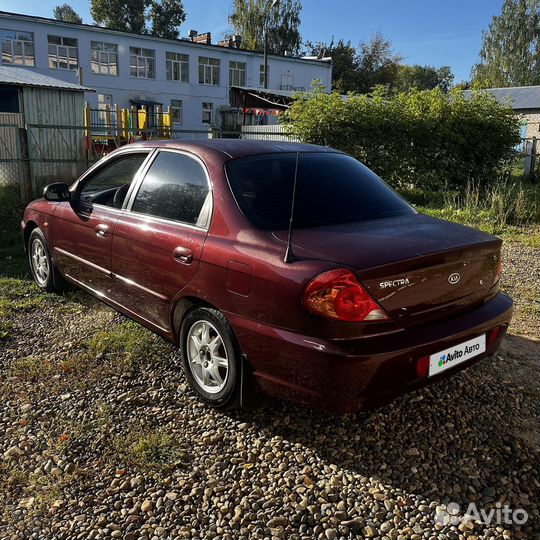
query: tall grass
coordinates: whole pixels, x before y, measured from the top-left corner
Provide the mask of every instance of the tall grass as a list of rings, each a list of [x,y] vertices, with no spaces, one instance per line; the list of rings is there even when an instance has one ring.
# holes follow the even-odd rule
[[[478,213],[481,218],[482,214],[500,228],[506,225],[515,225],[524,226],[540,222],[540,206],[539,199],[540,191],[538,187],[518,181],[514,181],[504,178],[498,180],[486,187],[482,187],[473,183],[468,183],[462,193],[456,192],[444,192],[443,196],[444,206],[456,210],[471,213]]]

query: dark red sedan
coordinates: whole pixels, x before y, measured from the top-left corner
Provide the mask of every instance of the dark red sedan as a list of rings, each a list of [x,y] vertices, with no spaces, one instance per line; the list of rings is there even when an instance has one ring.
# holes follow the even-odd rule
[[[35,282],[47,290],[61,290],[69,281],[180,346],[186,376],[201,399],[218,408],[244,404],[253,390],[305,404],[341,412],[355,411],[387,402],[390,398],[455,372],[496,351],[511,319],[512,299],[499,292],[501,240],[474,229],[419,214],[370,170],[348,155],[328,148],[294,143],[208,140],[137,143],[117,150],[95,165],[70,187],[59,183],[45,187],[44,197],[28,205],[21,225]]]

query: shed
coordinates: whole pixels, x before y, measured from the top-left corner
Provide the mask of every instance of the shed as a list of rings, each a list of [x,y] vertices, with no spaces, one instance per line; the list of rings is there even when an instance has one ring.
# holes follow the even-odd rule
[[[84,92],[92,92],[92,89],[58,79],[27,69],[16,66],[0,65],[0,159],[0,188],[18,185],[25,198],[38,194],[41,187],[46,182],[63,179],[72,179],[87,167],[84,122]]]
[[[0,65],[0,120],[2,124],[15,122],[21,126],[25,124],[56,125],[64,125],[83,126],[84,92],[92,92],[92,89],[58,79],[19,67]]]
[[[523,121],[522,133],[521,134],[524,139],[540,138],[540,86],[524,86],[520,87],[492,88],[481,90],[489,93],[495,97],[497,101],[510,105],[517,115],[521,117]],[[465,97],[469,97],[474,90],[464,90]]]

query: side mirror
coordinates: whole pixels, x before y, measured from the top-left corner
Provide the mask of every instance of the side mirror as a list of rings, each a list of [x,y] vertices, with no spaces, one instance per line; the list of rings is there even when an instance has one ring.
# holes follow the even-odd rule
[[[43,191],[43,197],[48,201],[57,202],[70,201],[70,194],[68,185],[66,183],[58,182],[46,186]]]

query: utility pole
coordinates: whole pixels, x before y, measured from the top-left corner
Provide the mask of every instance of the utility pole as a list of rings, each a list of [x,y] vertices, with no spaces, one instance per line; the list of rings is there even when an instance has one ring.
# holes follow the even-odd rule
[[[263,88],[266,89],[268,88],[268,23],[270,16],[271,11],[279,5],[279,0],[273,0],[266,14],[264,25],[264,81]]]

